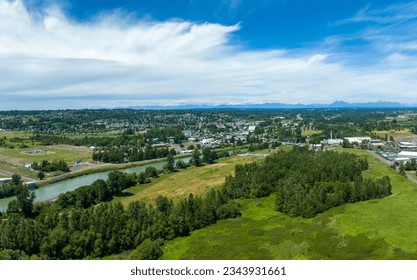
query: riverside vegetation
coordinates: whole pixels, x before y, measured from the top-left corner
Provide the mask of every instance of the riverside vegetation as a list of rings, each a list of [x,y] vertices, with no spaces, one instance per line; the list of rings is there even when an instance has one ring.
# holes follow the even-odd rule
[[[204,228],[220,220],[241,217],[240,202],[242,198],[258,199],[276,193],[276,209],[294,216],[309,217],[341,204],[376,198],[380,198],[391,194],[391,187],[388,177],[380,179],[363,178],[362,173],[368,168],[367,159],[350,154],[331,152],[314,152],[301,148],[295,148],[291,151],[281,151],[269,157],[263,163],[254,163],[236,166],[234,176],[227,177],[225,184],[217,189],[211,189],[199,197],[191,194],[187,197],[173,200],[164,196],[157,196],[154,202],[133,201],[125,208],[119,203],[104,202],[128,188],[139,183],[140,174],[127,174],[117,171],[112,172],[107,181],[102,180],[73,192],[60,196],[56,202],[33,204],[33,199],[28,192],[22,193],[14,203],[15,206],[2,216],[0,227],[0,257],[4,259],[25,259],[30,258],[53,259],[72,259],[95,258],[119,253],[136,248],[131,255],[132,258],[147,259],[155,259],[162,256],[162,246],[169,240],[190,235],[193,231]],[[149,170],[148,175],[142,174],[147,178],[158,176],[158,172]],[[165,172],[170,172],[170,166],[166,166]]]

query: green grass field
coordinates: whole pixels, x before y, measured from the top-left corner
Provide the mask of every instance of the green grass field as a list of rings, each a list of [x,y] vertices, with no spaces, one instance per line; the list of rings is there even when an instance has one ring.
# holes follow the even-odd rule
[[[92,152],[82,151],[76,149],[78,148],[74,148],[74,150],[55,147],[47,146],[33,146],[29,148],[24,148],[4,149],[1,153],[5,158],[5,160],[16,161],[22,163],[31,163],[34,161],[39,161],[46,160],[51,161],[55,159],[63,159],[69,164],[74,164],[78,160],[91,160]],[[45,154],[29,154],[29,152],[35,150],[43,150],[48,152]]]
[[[216,224],[200,230],[192,232],[189,237],[175,239],[165,244],[163,259],[352,259],[356,260],[375,259],[417,259],[417,234],[415,234],[417,222],[417,186],[395,172],[366,151],[355,151],[356,154],[367,156],[370,168],[366,175],[377,177],[389,174],[393,187],[393,194],[387,198],[346,205],[329,210],[310,219],[292,218],[273,209],[275,199],[274,195],[266,198],[240,200],[243,217],[221,221]]]

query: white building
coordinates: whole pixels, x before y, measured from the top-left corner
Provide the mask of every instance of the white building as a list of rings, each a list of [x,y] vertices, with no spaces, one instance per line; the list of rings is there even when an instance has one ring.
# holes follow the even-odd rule
[[[361,144],[365,142],[369,142],[371,141],[371,137],[346,137],[343,139],[346,139],[349,143],[353,144],[351,143],[356,143]]]
[[[328,145],[334,146],[337,145],[342,145],[343,141],[342,139],[330,139],[326,140]]]
[[[203,145],[208,145],[213,143],[214,141],[214,140],[210,138],[211,139],[202,139],[201,142]]]
[[[417,159],[417,152],[407,151],[402,151],[397,154],[397,159],[401,159],[401,158],[405,159],[406,158],[410,159],[414,158]]]

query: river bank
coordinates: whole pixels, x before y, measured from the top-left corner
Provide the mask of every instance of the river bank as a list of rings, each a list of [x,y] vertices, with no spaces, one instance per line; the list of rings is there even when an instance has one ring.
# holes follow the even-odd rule
[[[50,178],[40,181],[35,182],[37,187],[42,187],[59,182],[75,178],[86,175],[110,171],[117,170],[132,168],[149,164],[154,163],[165,162],[167,158],[157,158],[159,159],[154,159],[135,162],[125,163],[120,164],[106,163],[94,165],[87,165],[75,171],[74,171]],[[191,155],[178,155],[173,158],[178,159],[189,157]]]

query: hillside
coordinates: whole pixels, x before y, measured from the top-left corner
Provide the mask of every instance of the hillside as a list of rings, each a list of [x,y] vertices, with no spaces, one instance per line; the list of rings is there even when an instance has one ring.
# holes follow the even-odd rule
[[[165,244],[163,259],[417,259],[415,227],[417,220],[415,213],[417,202],[417,189],[415,185],[364,151],[354,151],[358,154],[366,155],[369,163],[369,170],[364,173],[370,176],[378,178],[388,174],[392,184],[392,195],[386,198],[361,202],[337,207],[320,214],[313,218],[293,218],[274,210],[275,195],[259,199],[246,199],[240,200],[242,207],[242,214],[241,218],[220,221],[214,225],[191,233],[189,237],[178,238]]]

